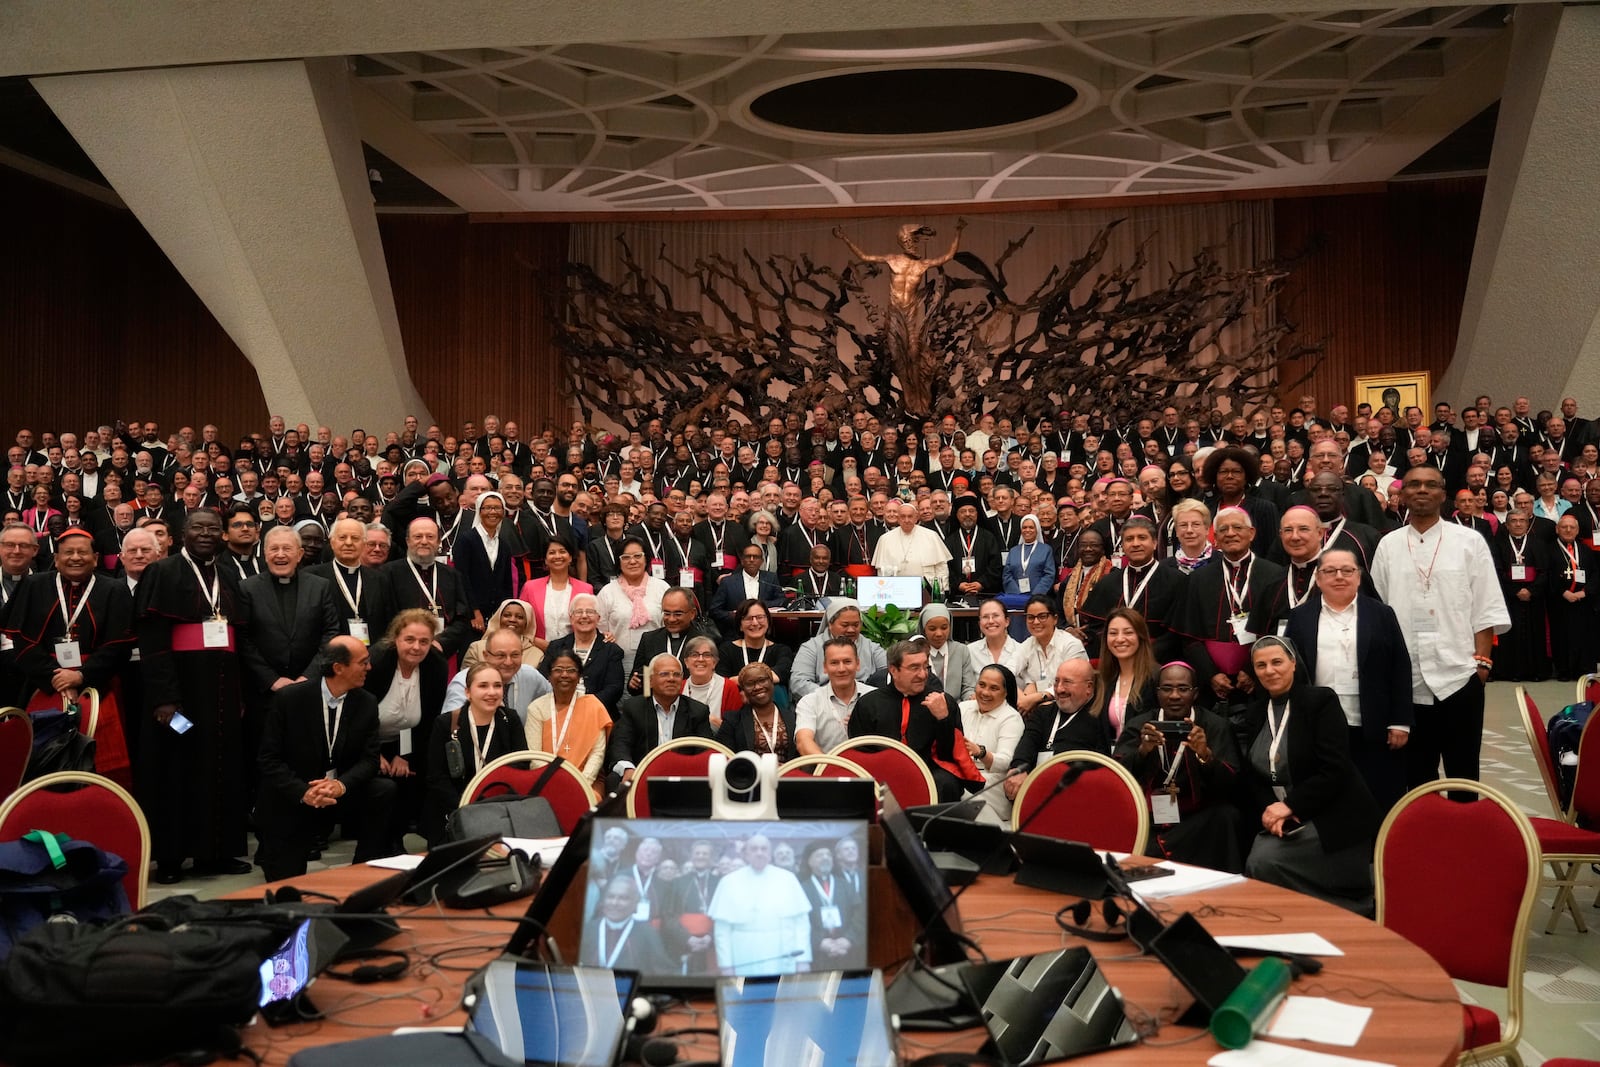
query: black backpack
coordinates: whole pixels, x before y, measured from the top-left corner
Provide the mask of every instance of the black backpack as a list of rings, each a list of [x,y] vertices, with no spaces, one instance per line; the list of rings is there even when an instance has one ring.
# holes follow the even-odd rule
[[[20,1065],[121,1063],[163,1059],[189,1051],[230,1052],[239,1049],[238,1029],[256,1015],[260,994],[260,967],[299,923],[292,913],[256,905],[245,907],[180,897],[167,899],[142,912],[101,925],[45,923],[19,938],[0,972],[0,1059]]]

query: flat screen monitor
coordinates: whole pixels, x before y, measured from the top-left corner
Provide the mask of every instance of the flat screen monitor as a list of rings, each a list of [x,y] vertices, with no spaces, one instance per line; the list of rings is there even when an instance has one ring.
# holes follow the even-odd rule
[[[859,578],[857,585],[857,599],[863,611],[873,607],[886,608],[892,605],[908,612],[920,610],[923,602],[923,583],[919,576],[874,576]]]
[[[865,820],[722,821],[598,818],[593,822],[579,963],[639,972],[642,984],[654,989],[707,988],[722,974],[747,977],[866,967],[868,918],[867,840]],[[847,878],[843,869],[853,851],[858,878]]]
[[[792,1064],[807,1067],[893,1067],[897,1062],[881,971],[832,971],[761,978],[728,979],[717,984],[720,1025],[720,1061],[723,1067],[764,1067],[769,1064]]]
[[[625,1020],[637,977],[629,973],[589,967],[562,967],[502,959],[487,965],[481,990],[471,1010],[470,1027],[496,1045],[507,1056],[530,1065],[574,1067],[612,1067],[626,1038]]]
[[[1125,1014],[1123,1003],[1086,948],[1081,947],[968,966],[961,975],[979,1008],[989,1037],[983,1051],[1010,1067],[1052,1062],[1134,1043],[1138,1035]]]

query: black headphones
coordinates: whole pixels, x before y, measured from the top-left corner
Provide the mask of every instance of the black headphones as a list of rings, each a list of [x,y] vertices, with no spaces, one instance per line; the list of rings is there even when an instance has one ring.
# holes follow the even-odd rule
[[[1064,931],[1087,941],[1106,942],[1120,941],[1129,937],[1128,929],[1125,921],[1128,914],[1114,898],[1108,897],[1101,902],[1101,912],[1106,928],[1102,930],[1088,927],[1093,907],[1091,900],[1084,899],[1060,909],[1055,916],[1057,924]],[[1072,922],[1065,921],[1069,914]]]
[[[403,951],[377,948],[350,951],[341,956],[344,962],[364,960],[385,959],[391,961],[384,963],[365,963],[348,970],[340,970],[332,966],[325,968],[324,973],[330,977],[363,985],[397,980],[403,976],[410,967],[410,955]]]

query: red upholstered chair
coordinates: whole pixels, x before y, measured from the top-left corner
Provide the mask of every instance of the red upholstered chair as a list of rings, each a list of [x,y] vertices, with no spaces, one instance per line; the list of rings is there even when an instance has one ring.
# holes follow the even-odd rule
[[[1030,771],[1017,793],[1012,813],[1012,829],[1027,828],[1025,832],[1088,844],[1094,849],[1143,854],[1149,834],[1149,812],[1146,799],[1136,780],[1112,758],[1085,750],[1072,750],[1054,756]],[[1079,778],[1057,794],[1056,785],[1075,764],[1088,764]]]
[[[460,803],[464,807],[483,796],[508,792],[522,796],[539,795],[549,801],[563,833],[570,834],[584,814],[593,807],[595,795],[580,771],[565,760],[537,793],[532,792],[554,757],[544,752],[522,751],[508,754],[491,761],[472,778],[464,790]]]
[[[785,763],[780,770],[780,778],[799,777],[862,778],[869,779],[873,777],[861,765],[849,759],[829,754],[813,754],[798,757]]]
[[[21,787],[0,805],[0,839],[13,840],[35,829],[67,834],[71,838],[87,841],[124,859],[129,867],[123,887],[134,910],[144,907],[150,851],[150,833],[144,815],[128,792],[114,782],[97,775],[78,772],[61,772],[43,776]]]
[[[1575,702],[1588,701],[1592,703],[1600,702],[1600,674],[1593,673],[1581,676],[1576,685]]]
[[[834,748],[830,755],[844,758],[865,770],[869,776],[891,791],[902,808],[931,804],[937,802],[937,788],[930,769],[914,751],[899,741],[883,736],[863,736],[850,739]]]
[[[1544,886],[1557,889],[1545,933],[1554,933],[1563,911],[1571,915],[1579,932],[1586,932],[1587,926],[1572,892],[1589,864],[1600,862],[1600,831],[1585,827],[1600,827],[1600,781],[1600,730],[1593,728],[1596,721],[1592,716],[1580,740],[1579,769],[1585,794],[1583,806],[1579,804],[1576,781],[1573,803],[1565,809],[1561,807],[1554,764],[1549,748],[1545,721],[1523,687],[1517,686],[1514,694],[1535,762],[1544,784],[1554,817],[1533,817],[1531,821],[1544,861],[1549,864],[1552,877],[1544,880]]]
[[[1478,1005],[1463,1005],[1463,1062],[1484,1062],[1500,1057],[1521,1067],[1516,1049],[1522,1026],[1523,975],[1527,952],[1528,920],[1539,889],[1540,849],[1531,823],[1510,800],[1492,788],[1465,779],[1446,779],[1421,785],[1404,796],[1386,817],[1377,838],[1375,855],[1376,921],[1410,940],[1432,956],[1452,979],[1503,988],[1506,992],[1504,1017]],[[1477,803],[1459,803],[1446,798],[1447,793],[1475,792]],[[1470,870],[1471,877],[1449,878],[1447,891],[1442,891],[1441,873]]]
[[[650,777],[707,777],[711,755],[718,753],[731,757],[733,753],[725,746],[714,740],[702,738],[686,737],[675,739],[653,749],[643,757],[636,767],[626,800],[628,815],[632,817],[646,817],[650,815],[647,782]]]
[[[32,721],[25,711],[12,707],[0,709],[0,801],[10,796],[22,782],[32,751]]]

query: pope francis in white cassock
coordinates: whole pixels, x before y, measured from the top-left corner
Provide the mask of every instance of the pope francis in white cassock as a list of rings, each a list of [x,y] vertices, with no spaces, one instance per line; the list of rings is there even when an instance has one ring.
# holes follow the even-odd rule
[[[726,875],[717,885],[708,913],[713,922],[715,955],[722,974],[739,976],[793,973],[809,969],[811,958],[811,904],[794,874],[771,864],[771,843],[765,836],[758,834],[747,839],[742,855],[747,865]]]

